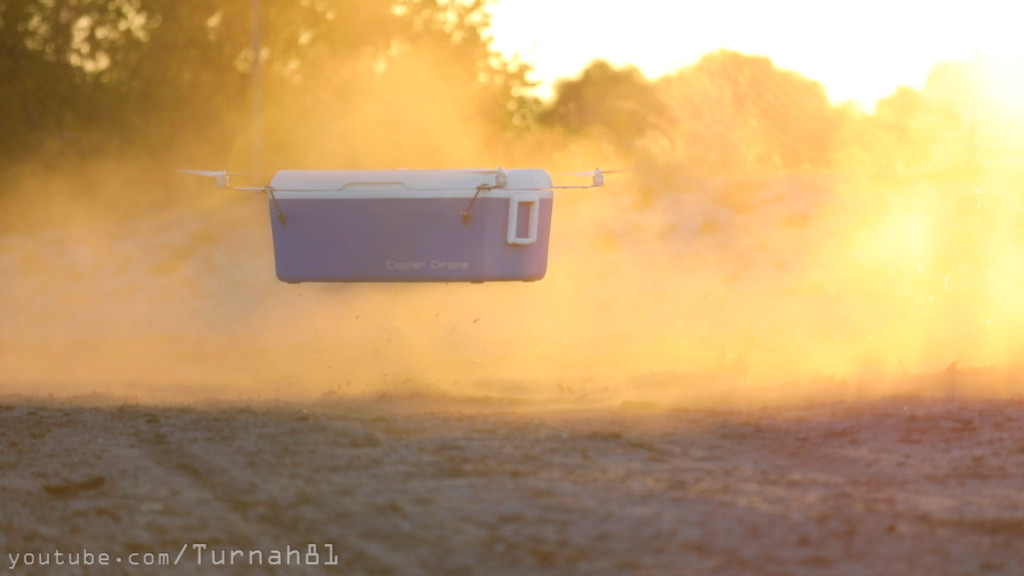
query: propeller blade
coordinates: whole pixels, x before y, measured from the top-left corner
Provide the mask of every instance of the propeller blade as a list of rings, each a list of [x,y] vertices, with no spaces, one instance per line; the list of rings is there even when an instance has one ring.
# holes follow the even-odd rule
[[[263,176],[259,173],[245,172],[230,172],[223,170],[214,171],[204,170],[179,169],[177,172],[182,173],[191,174],[209,177],[224,176],[253,176],[251,177]]]
[[[560,175],[577,176],[591,176],[596,173],[607,174],[613,174],[617,173],[630,172],[626,169],[618,169],[610,170],[598,169],[593,171],[579,172],[562,172],[556,173]]]
[[[176,171],[180,173],[199,175],[209,177],[214,177],[228,174],[224,171],[216,171],[200,170],[180,169]]]

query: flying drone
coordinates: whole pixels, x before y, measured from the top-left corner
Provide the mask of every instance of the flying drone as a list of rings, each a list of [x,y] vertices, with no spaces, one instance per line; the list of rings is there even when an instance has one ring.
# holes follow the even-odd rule
[[[215,178],[217,187],[268,194],[277,278],[288,283],[315,282],[441,282],[538,281],[546,274],[554,189],[603,187],[605,171],[582,173],[593,177],[589,186],[556,186],[545,169],[502,169],[490,170],[286,170],[276,172],[267,186],[231,186],[227,171],[184,170],[180,171]]]

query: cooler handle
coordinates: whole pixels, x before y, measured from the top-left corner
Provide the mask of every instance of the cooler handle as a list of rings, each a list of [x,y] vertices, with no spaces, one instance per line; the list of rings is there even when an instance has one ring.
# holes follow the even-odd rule
[[[539,196],[533,195],[522,195],[512,194],[509,199],[509,213],[507,235],[507,243],[514,245],[528,245],[536,242],[538,233],[538,228],[540,201]],[[519,205],[520,203],[530,204],[529,216],[528,235],[522,238],[518,236],[518,227]]]

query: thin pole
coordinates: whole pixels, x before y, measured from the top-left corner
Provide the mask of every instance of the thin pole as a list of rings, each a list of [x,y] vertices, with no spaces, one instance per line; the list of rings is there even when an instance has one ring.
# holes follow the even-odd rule
[[[261,168],[262,144],[261,140],[262,134],[262,110],[262,96],[261,65],[260,58],[261,48],[260,27],[261,23],[260,6],[260,0],[251,0],[252,56],[252,110],[251,125],[252,147],[252,173],[259,173]]]

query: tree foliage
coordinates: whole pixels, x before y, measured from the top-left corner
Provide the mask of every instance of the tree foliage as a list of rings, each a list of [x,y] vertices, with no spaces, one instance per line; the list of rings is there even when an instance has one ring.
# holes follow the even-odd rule
[[[904,87],[878,102],[874,116],[866,121],[870,132],[865,144],[885,153],[876,158],[878,169],[891,172],[954,169],[968,168],[975,160],[976,151],[973,131],[976,111],[976,85],[969,65],[948,63],[934,68],[924,89],[920,91]]]
[[[480,148],[529,126],[606,144],[626,161],[663,168],[666,173],[705,176],[750,176],[812,171],[905,172],[968,165],[992,154],[998,142],[980,133],[1003,119],[983,114],[975,68],[962,63],[938,66],[923,91],[904,87],[880,102],[870,115],[851,105],[831,105],[819,83],[776,67],[769,59],[724,50],[707,55],[694,65],[651,82],[638,69],[594,61],[578,77],[557,83],[553,101],[542,107],[530,96],[529,65],[494,53],[489,36],[488,0],[261,0],[260,50],[253,53],[251,1],[230,0],[0,0],[0,154],[9,161],[45,148],[62,155],[130,149],[159,156],[189,148],[208,165],[226,166],[247,163],[249,139],[261,134],[269,156],[294,165],[464,164],[478,161]],[[253,62],[260,63],[263,121],[259,134],[252,134]]]
[[[822,85],[795,73],[778,68],[767,58],[724,50],[703,56],[696,64],[651,82],[633,67],[616,69],[605,62],[595,61],[576,79],[561,81],[556,87],[554,101],[538,115],[541,122],[571,134],[614,142],[632,161],[663,184],[667,178],[745,178],[800,173],[854,173],[864,175],[889,175],[971,171],[987,163],[1007,163],[1011,149],[1019,149],[1020,122],[992,102],[975,64],[951,62],[936,66],[922,90],[904,87],[878,102],[875,112],[868,114],[854,103],[830,104]]]
[[[733,174],[759,174],[824,169],[830,164],[837,115],[819,84],[791,72],[778,69],[767,58],[728,51],[720,51],[704,57],[693,66],[660,80],[657,88],[673,116],[670,153],[676,156],[689,173],[722,175]]]
[[[105,109],[117,110],[108,104],[108,98],[114,93],[132,52],[149,38],[149,26],[137,0],[80,0],[76,3],[36,0],[6,0],[0,3],[0,76],[0,106],[4,112],[0,124],[0,153],[8,155],[49,138],[70,138],[85,129],[103,125]]]
[[[541,112],[538,119],[542,124],[560,127],[572,135],[585,135],[598,138],[607,138],[626,146],[630,145],[651,131],[658,129],[665,119],[665,106],[650,83],[636,67],[615,68],[607,62],[598,60],[590,64],[577,79],[559,81],[555,88],[555,99],[552,105]]]
[[[489,46],[487,6],[485,0],[261,0],[260,52],[253,54],[251,3],[237,0],[0,0],[0,48],[6,56],[0,60],[0,104],[4,109],[0,153],[10,156],[54,141],[63,148],[95,150],[97,144],[111,146],[126,144],[164,150],[186,138],[206,142],[211,150],[226,150],[249,128],[253,59],[259,58],[268,123],[276,123],[277,131],[265,135],[271,139],[324,130],[324,116],[344,109],[352,94],[425,52],[445,67],[445,79],[472,95],[472,106],[493,126],[515,126],[526,108],[526,65],[499,57]],[[405,96],[412,101],[418,88],[408,85]]]

